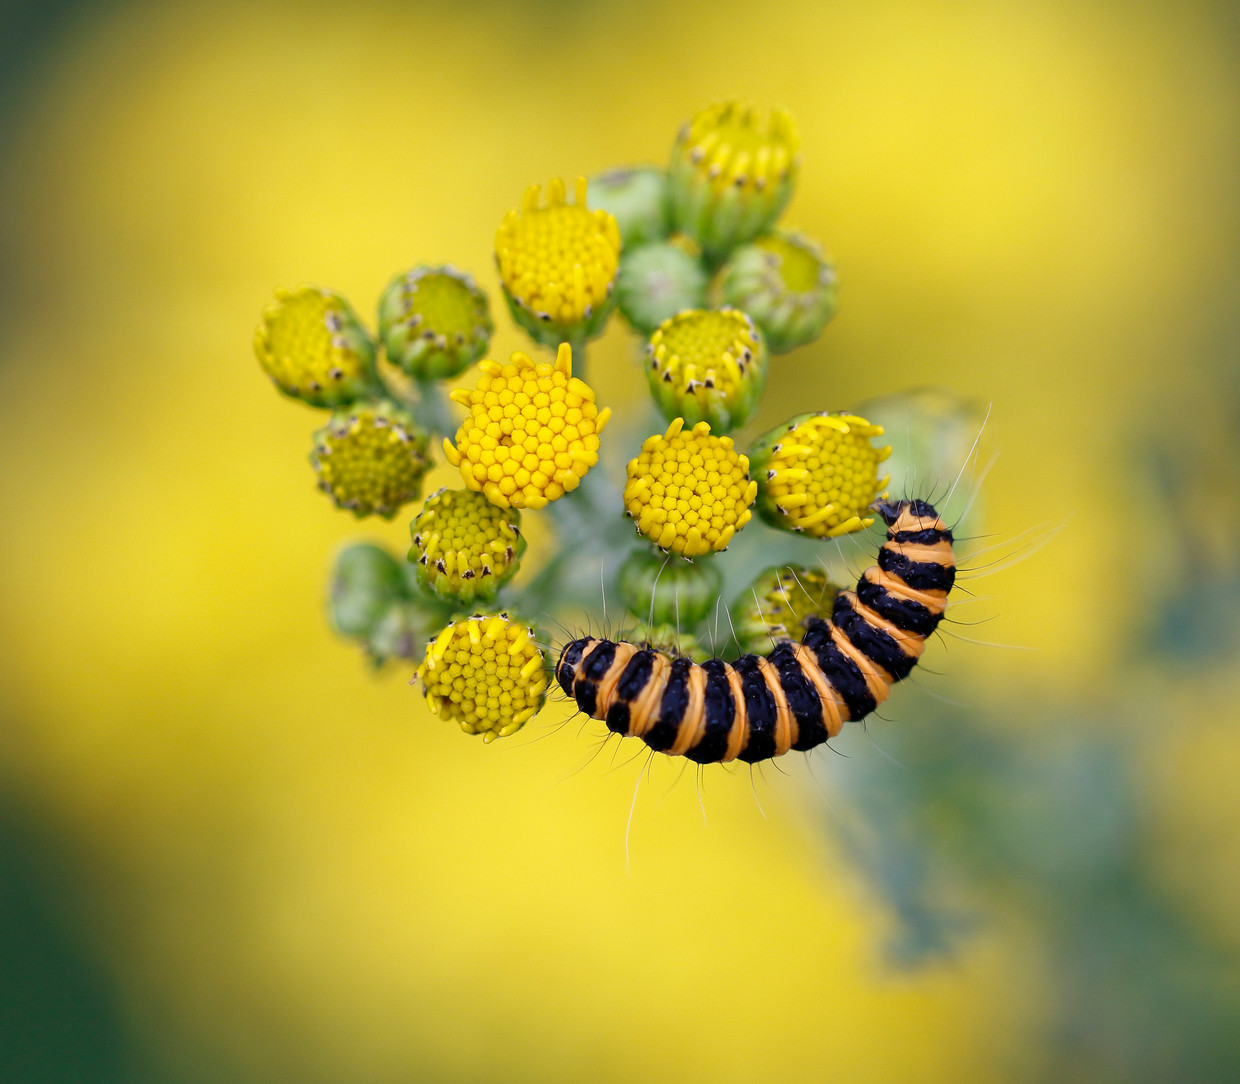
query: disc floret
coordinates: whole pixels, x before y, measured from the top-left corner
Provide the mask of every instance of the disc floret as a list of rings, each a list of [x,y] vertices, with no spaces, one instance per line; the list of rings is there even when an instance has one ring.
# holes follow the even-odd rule
[[[537,642],[534,630],[513,620],[507,613],[475,615],[467,619],[452,622],[428,643],[424,660],[417,672],[431,711],[448,720],[457,722],[465,733],[481,735],[486,743],[514,733],[539,711],[545,699],[547,686],[546,656]]]
[[[571,348],[561,343],[555,363],[536,363],[522,352],[515,352],[506,366],[488,359],[479,363],[480,376],[474,389],[456,389],[450,397],[471,412],[458,430],[455,445],[445,439],[443,449],[448,461],[460,469],[465,484],[498,506],[538,509],[576,488],[588,470],[598,462],[599,436],[611,415],[610,409],[597,410],[593,388],[572,375]]]
[[[712,311],[697,309],[684,311],[660,324],[647,345],[647,377],[651,392],[667,419],[682,417],[689,427],[706,420],[715,431],[724,433],[743,424],[755,409],[765,388],[767,365],[766,346],[752,318],[737,309],[726,308]]]
[[[752,453],[759,490],[758,507],[761,517],[773,526],[818,537],[834,537],[869,527],[875,521],[868,508],[887,485],[888,476],[878,477],[878,465],[891,454],[891,446],[875,447],[870,440],[883,434],[883,429],[854,414],[823,412],[799,415],[760,438]]]
[[[735,247],[757,237],[773,224],[791,197],[799,167],[799,137],[793,120],[786,111],[776,110],[767,115],[742,102],[728,101],[704,108],[683,126],[674,145],[669,172],[674,224],[700,244],[708,258],[719,259]]]
[[[505,509],[491,503],[482,493],[444,488],[429,496],[411,524],[412,547],[407,555],[415,567],[417,582],[443,599],[468,604],[476,600],[489,601],[517,571],[526,542],[520,532],[520,513],[514,508]]]
[[[311,285],[301,285],[294,290],[276,289],[275,300],[265,307],[254,338],[254,351],[262,368],[284,394],[316,407],[335,407],[375,393],[374,344],[346,300],[332,291]]]
[[[497,232],[495,246],[497,264],[506,299],[515,320],[539,343],[552,347],[562,341],[583,342],[600,334],[614,304],[614,290],[622,241],[615,218],[605,210],[590,210],[587,205],[587,184],[584,176],[575,183],[575,203],[568,204],[564,182],[556,178],[549,183],[546,204],[540,204],[540,186],[532,185],[526,192],[520,210],[509,211]]]
[[[636,521],[638,532],[664,550],[689,558],[725,549],[736,532],[749,522],[758,484],[750,479],[748,458],[736,452],[731,437],[712,436],[709,424],[703,421],[685,431],[683,418],[674,419],[664,434],[657,434],[644,441],[640,455],[629,462],[623,497],[626,513]]]
[[[396,276],[384,291],[379,303],[379,334],[389,359],[410,376],[422,379],[449,378],[456,376],[485,353],[493,328],[486,296],[478,287],[471,276],[450,266],[434,267],[423,265]]]
[[[310,457],[319,479],[319,488],[333,499],[338,507],[352,511],[359,518],[375,514],[391,519],[401,506],[420,497],[423,478],[432,463],[427,454],[428,437],[406,412],[386,400],[359,404],[336,411],[327,425],[314,434],[314,447]]]
[[[764,332],[772,353],[785,353],[815,340],[835,314],[837,306],[837,281],[835,268],[823,255],[818,244],[797,235],[776,231],[734,251],[721,279],[721,295],[726,302],[743,309],[754,317]]]

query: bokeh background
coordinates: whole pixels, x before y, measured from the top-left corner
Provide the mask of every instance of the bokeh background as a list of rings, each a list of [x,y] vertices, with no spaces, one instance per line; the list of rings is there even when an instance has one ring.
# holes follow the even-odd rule
[[[1240,22],[1230,2],[617,3],[19,2],[4,5],[0,30],[0,404],[0,1077],[7,1081],[1034,1080],[1225,1080],[1240,1072],[1240,720],[1236,719],[1240,524]],[[639,762],[585,761],[598,730],[544,725],[487,748],[427,715],[405,669],[376,676],[325,625],[322,584],[335,547],[360,533],[402,547],[406,519],[358,527],[315,492],[305,458],[318,414],[276,396],[251,356],[251,331],[274,286],[313,281],[339,289],[367,314],[392,273],[423,260],[472,268],[495,300],[493,230],[528,183],[666,157],[677,124],[704,103],[729,95],[788,106],[800,124],[806,168],[785,221],[824,241],[841,269],[841,313],[820,342],[775,366],[761,421],[932,385],[993,407],[989,437],[1002,454],[981,495],[996,540],[1063,527],[1031,558],[981,581],[971,637],[1028,651],[949,640],[931,649],[939,675],[900,689],[868,730],[783,771],[707,773],[704,823],[691,773],[655,763],[624,843]],[[632,339],[617,320],[590,360],[602,403],[637,403]],[[501,312],[493,356],[525,345]]]

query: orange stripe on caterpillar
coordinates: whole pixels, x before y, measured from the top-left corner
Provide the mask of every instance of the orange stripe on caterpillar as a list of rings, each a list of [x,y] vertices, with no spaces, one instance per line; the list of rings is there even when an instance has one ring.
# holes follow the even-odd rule
[[[838,734],[844,722],[867,716],[916,665],[926,639],[941,621],[956,574],[951,533],[930,504],[924,501],[878,502],[871,507],[888,525],[888,539],[879,552],[879,564],[862,574],[855,592],[842,590],[836,598],[831,620],[809,617],[801,643],[782,641],[765,656],[747,655],[728,663],[716,658],[700,664],[628,642],[581,638],[564,645],[555,672],[562,688],[587,715],[604,721],[614,733],[640,737],[651,749],[702,763],[766,760],[793,750],[808,750]]]

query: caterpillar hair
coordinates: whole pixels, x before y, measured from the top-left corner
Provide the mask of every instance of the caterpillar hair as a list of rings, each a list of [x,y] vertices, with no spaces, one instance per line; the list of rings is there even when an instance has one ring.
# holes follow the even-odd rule
[[[717,658],[701,664],[629,642],[583,637],[566,643],[555,666],[558,683],[586,715],[605,722],[611,732],[640,738],[652,750],[703,764],[739,760],[752,763],[817,746],[840,733],[844,722],[861,720],[887,699],[892,685],[908,676],[944,614],[956,574],[952,533],[931,504],[923,500],[877,501],[871,509],[887,523],[887,539],[878,554],[878,563],[862,573],[855,591],[840,591],[830,620],[809,617],[801,643],[781,641],[766,656],[746,655],[729,663]]]

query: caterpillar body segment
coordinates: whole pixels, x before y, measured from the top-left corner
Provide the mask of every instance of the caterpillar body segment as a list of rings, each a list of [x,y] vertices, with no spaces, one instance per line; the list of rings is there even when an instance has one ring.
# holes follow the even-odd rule
[[[889,526],[877,563],[862,573],[855,590],[838,593],[830,620],[809,616],[800,644],[783,639],[765,656],[748,654],[732,661],[713,659],[701,664],[632,643],[584,637],[565,644],[555,670],[560,685],[586,715],[604,721],[613,733],[641,738],[652,750],[702,763],[741,761],[752,763],[780,756],[791,750],[809,750],[837,735],[846,721],[861,720],[886,699],[893,684],[908,676],[921,656],[926,639],[941,621],[956,574],[952,534],[932,505],[924,501],[877,502],[871,507]]]

